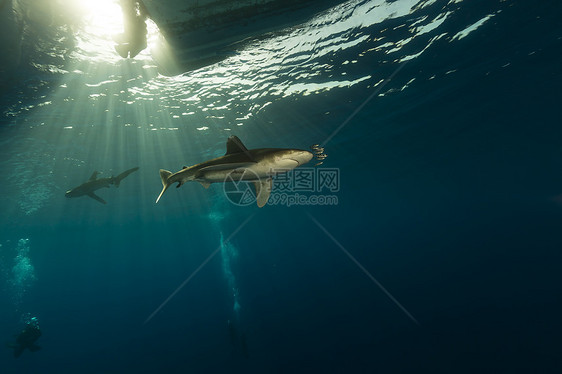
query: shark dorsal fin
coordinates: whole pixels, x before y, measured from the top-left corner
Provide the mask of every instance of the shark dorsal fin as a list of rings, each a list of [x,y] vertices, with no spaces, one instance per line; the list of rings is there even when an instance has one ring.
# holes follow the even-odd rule
[[[230,136],[227,140],[226,147],[226,155],[241,153],[244,153],[249,154],[248,150],[241,141],[238,137],[233,135],[234,136]]]
[[[94,171],[90,178],[89,177],[89,181],[96,180],[97,176],[99,173],[98,171]]]

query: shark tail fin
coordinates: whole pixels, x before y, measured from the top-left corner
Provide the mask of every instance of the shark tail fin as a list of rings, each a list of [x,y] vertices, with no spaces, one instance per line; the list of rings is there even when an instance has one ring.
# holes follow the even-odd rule
[[[169,187],[172,184],[169,182],[169,178],[172,174],[173,173],[167,170],[161,169],[160,170],[160,177],[162,181],[163,188],[156,201],[157,204],[164,193]]]
[[[116,177],[112,178],[114,179],[114,183],[116,187],[119,187],[121,181],[130,174],[138,170],[139,168],[140,167],[137,167],[130,169],[120,174]]]

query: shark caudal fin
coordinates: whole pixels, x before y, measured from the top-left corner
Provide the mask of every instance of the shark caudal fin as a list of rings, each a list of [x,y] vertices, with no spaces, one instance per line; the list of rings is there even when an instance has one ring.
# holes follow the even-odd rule
[[[172,172],[162,169],[160,169],[160,175],[162,182],[163,188],[161,192],[156,200],[156,203],[158,203],[161,197],[171,184],[168,180],[169,178],[172,174]]]
[[[140,167],[136,167],[131,169],[130,169],[120,174],[116,177],[114,177],[114,183],[116,187],[119,187],[121,181],[130,174],[138,170],[139,168]]]

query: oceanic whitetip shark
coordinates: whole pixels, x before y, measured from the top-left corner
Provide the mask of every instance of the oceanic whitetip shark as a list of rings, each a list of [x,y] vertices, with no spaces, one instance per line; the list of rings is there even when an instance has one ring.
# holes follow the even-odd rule
[[[177,188],[189,181],[197,181],[207,188],[213,183],[247,180],[253,182],[256,192],[257,205],[262,208],[268,201],[272,188],[272,176],[290,170],[307,163],[313,158],[313,154],[309,151],[297,149],[265,148],[248,150],[237,136],[230,136],[226,142],[226,155],[202,163],[187,167],[175,173],[162,169],[160,171],[163,188],[155,203],[157,203],[168,188],[174,183],[178,183]]]
[[[98,172],[94,171],[89,180],[79,186],[72,189],[66,192],[65,195],[68,198],[84,196],[88,196],[94,199],[103,204],[107,203],[100,197],[94,193],[97,190],[104,187],[109,188],[111,184],[116,185],[114,186],[119,187],[121,181],[130,174],[138,170],[140,167],[135,167],[124,172],[115,177],[101,178],[97,179]]]

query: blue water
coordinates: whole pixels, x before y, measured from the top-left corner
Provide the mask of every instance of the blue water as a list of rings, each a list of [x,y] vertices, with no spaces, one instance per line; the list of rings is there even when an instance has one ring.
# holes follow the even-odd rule
[[[133,60],[121,60],[99,34],[48,25],[25,31],[21,62],[1,86],[0,335],[8,343],[31,315],[37,317],[43,333],[38,342],[42,349],[15,359],[8,347],[0,352],[1,373],[514,373],[560,372],[562,368],[562,272],[562,116],[560,111],[562,75],[562,5],[556,1],[348,1],[301,24],[258,37],[220,63],[176,76],[161,75],[148,50]],[[335,205],[232,205],[220,184],[206,189],[193,182],[167,192],[157,206],[154,202],[161,188],[158,169],[176,170],[224,154],[226,138],[234,133],[250,148],[270,147],[304,148],[324,142],[328,159],[314,170],[332,167],[339,172],[339,190],[302,193],[337,196]],[[116,187],[97,191],[109,203],[105,206],[87,197],[66,200],[63,192],[86,181],[95,169],[106,177],[136,166],[141,168]]]

